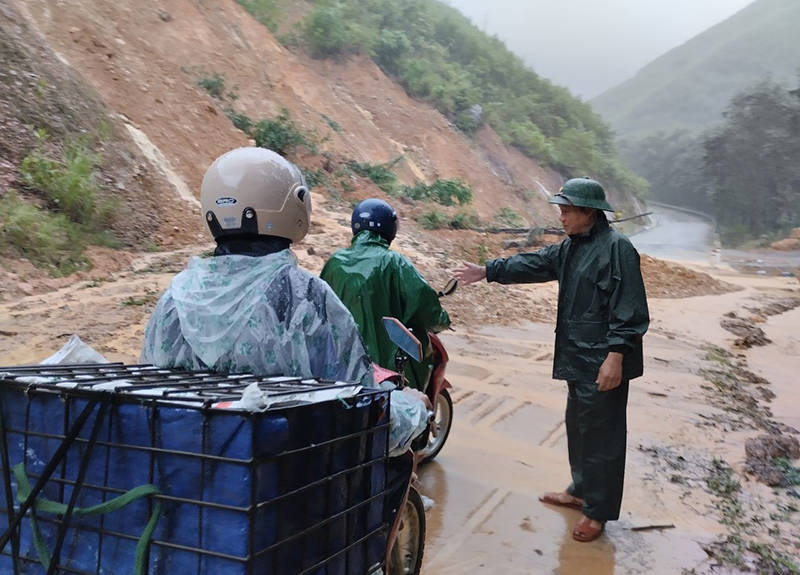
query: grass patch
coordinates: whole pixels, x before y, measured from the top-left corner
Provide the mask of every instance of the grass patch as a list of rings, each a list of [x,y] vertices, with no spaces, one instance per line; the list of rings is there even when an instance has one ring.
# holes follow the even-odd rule
[[[788,485],[793,486],[800,485],[800,469],[794,466],[790,460],[784,457],[776,458],[771,461],[775,467],[781,471]]]
[[[495,219],[498,223],[512,227],[523,227],[524,221],[520,214],[510,207],[504,206],[497,212]]]
[[[343,132],[342,126],[337,122],[326,115],[321,113],[321,116],[335,132],[339,133]]]
[[[445,228],[448,224],[447,217],[439,211],[435,209],[431,209],[420,216],[417,221],[421,228],[429,230]]]
[[[397,177],[391,168],[403,157],[401,156],[393,160],[384,164],[373,165],[368,163],[361,163],[354,161],[348,162],[346,166],[348,170],[357,175],[369,179],[383,191],[388,194],[393,194],[396,188]]]
[[[282,13],[278,0],[237,0],[238,3],[258,21],[272,32],[275,33]]]
[[[723,364],[723,365],[730,366],[733,355],[726,350],[720,347],[709,344],[702,347],[707,352],[703,358],[707,361],[711,361]]]
[[[64,277],[76,271],[90,269],[90,262],[83,254],[86,244],[80,228],[63,214],[53,213],[24,201],[13,191],[9,191],[0,198],[0,245],[4,253],[14,253],[31,261],[35,266],[46,270],[54,277]]]
[[[414,200],[433,201],[445,206],[466,205],[471,203],[473,199],[473,191],[467,184],[460,180],[441,179],[437,179],[430,185],[418,181],[414,186],[403,186],[400,191],[401,194]]]
[[[40,129],[36,134],[36,147],[20,164],[21,178],[27,188],[38,193],[41,200],[39,204],[30,203],[13,191],[7,192],[0,200],[0,242],[3,250],[26,258],[55,277],[68,275],[76,271],[90,269],[91,265],[83,253],[87,243],[117,248],[121,244],[109,231],[118,203],[115,199],[103,198],[101,186],[96,174],[102,162],[102,155],[94,152],[89,145],[88,137],[67,142],[61,149],[49,143],[47,133]]]
[[[75,223],[90,231],[98,232],[108,228],[112,222],[117,207],[116,202],[100,198],[100,185],[95,173],[102,163],[102,155],[93,152],[84,138],[66,144],[60,157],[48,151],[46,145],[48,136],[43,130],[36,131],[37,143],[35,148],[22,162],[20,168],[22,179],[29,188],[43,192],[50,210],[63,214]]]
[[[481,240],[477,247],[478,255],[478,265],[484,265],[489,257],[489,251],[488,247],[485,242]]]
[[[224,97],[225,89],[225,80],[224,76],[216,72],[213,72],[197,81],[197,85],[207,91],[213,98],[221,99]]]
[[[121,305],[125,307],[140,306],[150,305],[157,303],[158,299],[158,295],[156,292],[148,291],[143,295],[138,297],[136,296],[132,296],[121,302]]]
[[[316,153],[316,145],[311,134],[298,128],[292,120],[289,110],[284,108],[276,118],[268,119],[263,119],[253,126],[251,134],[257,146],[272,150],[283,156],[293,153],[298,146],[307,146],[312,154]]]
[[[714,459],[706,482],[709,489],[717,497],[724,524],[728,525],[732,532],[725,540],[717,542],[705,547],[706,552],[722,564],[732,566],[750,571],[754,566],[757,575],[800,575],[800,569],[793,558],[764,543],[744,540],[744,536],[751,524],[756,524],[763,530],[763,520],[755,516],[747,520],[739,498],[742,486],[734,477],[732,468],[724,460]],[[773,535],[775,530],[769,530]]]

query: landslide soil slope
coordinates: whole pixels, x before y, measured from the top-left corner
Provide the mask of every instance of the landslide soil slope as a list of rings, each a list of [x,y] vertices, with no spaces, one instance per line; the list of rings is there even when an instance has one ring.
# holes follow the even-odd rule
[[[195,194],[208,164],[224,151],[247,143],[246,135],[234,128],[222,110],[195,82],[216,72],[224,77],[226,88],[239,96],[223,104],[256,119],[275,116],[285,107],[303,129],[316,131],[323,143],[320,148],[349,159],[377,164],[405,155],[395,167],[403,183],[440,178],[462,178],[476,190],[475,208],[480,216],[492,218],[502,204],[511,206],[533,223],[553,223],[555,212],[539,189],[557,190],[562,180],[559,175],[514,152],[509,152],[489,129],[478,139],[491,144],[483,147],[465,137],[440,114],[423,103],[413,100],[364,56],[341,62],[319,61],[287,51],[272,34],[232,0],[199,1],[167,0],[146,3],[108,0],[77,0],[67,4],[53,0],[25,0],[17,3],[58,54],[74,68],[100,93],[107,103],[145,133]],[[326,117],[338,123],[342,131],[333,131]],[[523,188],[537,192],[525,199]]]

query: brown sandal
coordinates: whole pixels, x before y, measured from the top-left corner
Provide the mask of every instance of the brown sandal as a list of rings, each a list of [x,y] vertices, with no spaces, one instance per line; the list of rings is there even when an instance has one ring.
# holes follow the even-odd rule
[[[583,508],[583,501],[565,492],[549,492],[540,496],[539,500],[547,504],[558,506],[567,507],[580,510]]]
[[[591,525],[592,519],[584,516],[578,523],[575,528],[572,535],[573,539],[580,542],[590,542],[595,540],[603,533],[605,526],[605,521],[594,520],[601,524],[600,528],[596,528]]]

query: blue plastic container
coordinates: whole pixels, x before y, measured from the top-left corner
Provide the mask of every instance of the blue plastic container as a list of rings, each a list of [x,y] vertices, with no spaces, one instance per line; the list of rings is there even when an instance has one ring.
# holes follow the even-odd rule
[[[138,400],[132,394],[95,392],[43,386],[29,387],[0,377],[0,404],[5,422],[6,451],[10,467],[22,463],[33,486],[91,400],[99,399],[109,404],[93,445],[90,439],[100,411],[96,406],[38,497],[68,505],[83,464],[87,467],[75,506],[83,509],[108,501],[136,487],[149,484],[156,485],[163,510],[148,551],[148,575],[365,575],[382,560],[386,542],[384,503],[388,425],[388,392],[370,390],[350,399],[282,407],[258,413],[185,405],[163,400]],[[154,510],[155,498],[146,497],[105,515],[71,517],[60,555],[61,574],[100,575],[133,572],[137,542]],[[30,512],[20,525],[18,566],[23,575],[45,574],[33,542]],[[62,524],[58,516],[37,511],[38,527],[51,553]],[[17,485],[11,470],[3,468],[0,484],[0,526],[8,525],[6,482],[11,483],[11,496],[18,511]],[[14,573],[11,542],[0,553],[0,573]]]

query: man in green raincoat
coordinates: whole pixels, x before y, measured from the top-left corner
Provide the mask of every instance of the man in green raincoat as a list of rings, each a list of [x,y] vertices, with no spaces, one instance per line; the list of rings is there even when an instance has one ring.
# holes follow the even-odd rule
[[[423,359],[420,364],[410,360],[406,365],[406,375],[410,386],[420,391],[425,391],[433,367],[432,352],[428,331],[437,332],[448,327],[450,323],[447,313],[442,309],[436,292],[422,277],[407,258],[389,248],[397,232],[397,213],[385,202],[378,199],[369,199],[360,203],[354,210],[351,221],[354,236],[350,247],[333,254],[319,276],[328,283],[353,315],[373,361],[384,368],[393,369],[396,346],[390,341],[381,321],[381,317],[395,317],[413,332],[423,346]]]
[[[573,539],[590,542],[600,536],[607,520],[618,520],[623,490],[626,446],[626,410],[629,381],[643,374],[642,338],[649,326],[649,315],[638,253],[626,237],[609,226],[604,211],[613,211],[600,184],[587,178],[577,178],[568,181],[550,203],[560,205],[562,224],[568,237],[561,243],[534,252],[488,261],[484,267],[468,263],[453,273],[464,285],[482,280],[505,284],[559,281],[559,291],[553,377],[568,382],[566,425],[572,482],[564,492],[545,493],[540,499],[546,503],[582,509],[584,515],[574,529]]]

